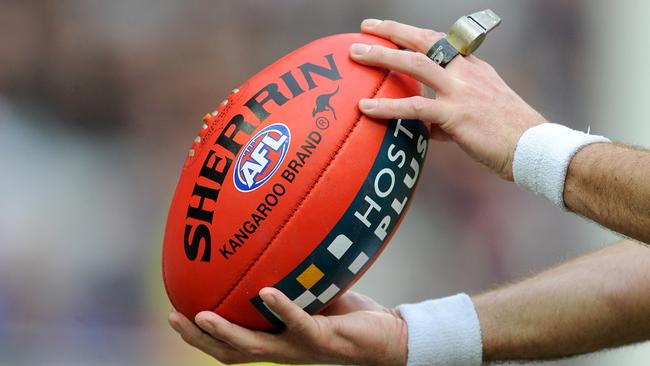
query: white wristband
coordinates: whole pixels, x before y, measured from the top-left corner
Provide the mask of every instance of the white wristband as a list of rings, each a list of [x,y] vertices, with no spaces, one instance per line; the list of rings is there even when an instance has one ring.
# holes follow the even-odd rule
[[[515,150],[512,168],[515,183],[521,188],[544,196],[557,206],[565,208],[563,196],[565,180],[569,164],[574,155],[583,147],[592,143],[605,142],[610,142],[610,140],[602,136],[586,134],[555,123],[544,123],[526,130],[518,142]]]
[[[406,321],[408,330],[408,357],[407,366],[431,365],[436,366],[480,366],[482,362],[482,345],[480,327],[477,313],[471,300],[468,295],[463,293],[452,296],[434,300],[430,300],[416,304],[403,304],[398,307],[401,315]]]

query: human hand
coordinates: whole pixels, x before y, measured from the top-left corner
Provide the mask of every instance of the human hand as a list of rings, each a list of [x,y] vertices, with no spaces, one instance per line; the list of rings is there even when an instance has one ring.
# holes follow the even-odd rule
[[[504,179],[513,180],[512,163],[516,144],[521,136],[528,128],[544,122],[544,118],[517,95],[501,78],[489,64],[472,55],[465,57],[460,55],[450,62],[445,70],[424,55],[434,43],[445,34],[387,20],[365,19],[361,25],[361,31],[387,39],[408,50],[397,50],[375,45],[371,46],[355,44],[350,47],[350,57],[355,61],[365,65],[382,67],[408,74],[436,92],[436,99],[418,96],[400,99],[377,98],[373,99],[362,99],[359,104],[361,111],[368,116],[386,119],[393,118],[416,119],[431,122],[432,138],[439,140],[452,140],[473,158]]]
[[[259,294],[262,299],[286,324],[286,328],[278,334],[274,334],[246,329],[230,322],[211,311],[205,311],[198,314],[195,319],[196,325],[178,312],[174,311],[169,315],[169,322],[173,329],[177,331],[186,342],[226,364],[266,361],[282,363],[317,363],[373,365],[405,365],[407,358],[407,331],[406,324],[396,309],[385,308],[368,297],[352,292],[347,292],[319,315],[311,316],[295,304],[277,289],[264,287]]]

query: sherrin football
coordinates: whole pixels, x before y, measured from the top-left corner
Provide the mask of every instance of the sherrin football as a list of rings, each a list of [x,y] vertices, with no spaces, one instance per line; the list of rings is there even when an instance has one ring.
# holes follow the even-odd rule
[[[206,115],[203,126],[189,151],[169,211],[163,246],[163,274],[166,290],[174,307],[192,320],[199,311],[211,310],[237,324],[254,329],[272,329],[282,324],[257,296],[260,289],[269,286],[277,288],[309,313],[317,313],[337,298],[363,274],[378,256],[396,230],[412,199],[426,155],[429,131],[423,122],[410,120],[373,120],[360,113],[356,103],[362,98],[382,97],[401,98],[420,94],[419,84],[405,75],[356,63],[349,59],[348,48],[354,42],[396,47],[388,41],[368,35],[340,34],[319,39],[288,54],[253,77],[231,93],[215,111]]]

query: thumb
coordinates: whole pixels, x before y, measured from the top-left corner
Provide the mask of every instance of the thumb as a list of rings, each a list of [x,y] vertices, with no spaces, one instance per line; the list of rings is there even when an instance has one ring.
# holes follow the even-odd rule
[[[260,290],[259,295],[264,302],[284,323],[290,331],[301,333],[305,335],[312,335],[316,329],[315,320],[306,312],[277,289],[270,287]]]

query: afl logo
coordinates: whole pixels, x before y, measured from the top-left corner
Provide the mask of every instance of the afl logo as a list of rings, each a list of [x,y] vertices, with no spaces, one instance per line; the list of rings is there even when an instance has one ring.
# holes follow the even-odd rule
[[[242,192],[250,192],[262,186],[265,182],[269,180],[279,167],[287,154],[290,142],[290,132],[288,127],[281,123],[276,123],[268,126],[257,133],[245,146],[236,162],[233,176],[235,187]]]

